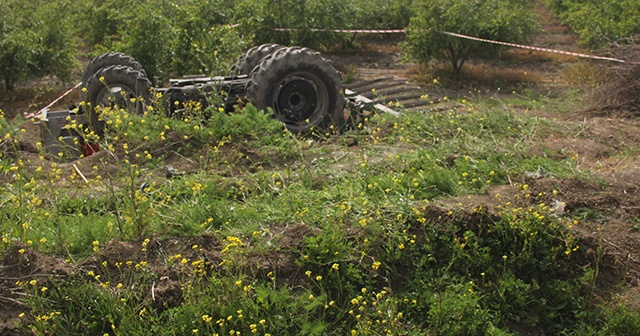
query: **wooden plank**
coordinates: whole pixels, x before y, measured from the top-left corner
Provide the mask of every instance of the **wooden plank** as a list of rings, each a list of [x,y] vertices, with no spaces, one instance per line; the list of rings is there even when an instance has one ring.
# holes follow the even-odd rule
[[[400,113],[388,107],[381,104],[377,104],[370,99],[361,95],[360,95],[355,92],[348,89],[345,89],[345,93],[347,96],[352,98],[359,102],[361,102],[367,104],[371,104],[376,110],[394,115],[399,117]]]
[[[398,88],[389,88],[385,90],[381,90],[380,92],[376,92],[378,93],[382,96],[392,96],[396,94],[402,93],[406,93],[411,91],[423,93],[425,91],[421,88],[416,86],[409,85],[404,87]]]
[[[419,98],[423,96],[423,94],[419,93],[415,94],[405,95],[394,97],[384,97],[381,99],[376,100],[373,102],[387,103],[391,101],[393,102],[400,101],[400,102],[405,101],[413,100]],[[430,100],[426,100],[427,102]]]
[[[378,111],[392,114],[397,116],[401,114],[393,109],[394,103],[399,103],[402,109],[411,110],[416,110],[421,108],[424,112],[430,112],[444,110],[457,107],[457,104],[446,104],[438,94],[430,93],[418,86],[410,84],[404,79],[392,76],[354,83],[350,85],[346,85],[345,95],[358,102],[361,102]],[[420,99],[426,94],[428,94],[429,99]],[[370,90],[375,89],[375,93]]]
[[[408,85],[403,79],[399,81],[393,81],[380,83],[376,85],[372,86],[365,86],[358,90],[361,94],[370,98],[376,95],[384,94],[384,90],[390,90],[394,88],[404,87]],[[375,93],[374,91],[375,88]]]
[[[398,77],[394,76],[388,76],[390,77],[385,77],[369,80],[352,83],[345,85],[348,89],[356,91],[361,91],[361,87],[364,87],[369,85],[386,81],[395,79]]]

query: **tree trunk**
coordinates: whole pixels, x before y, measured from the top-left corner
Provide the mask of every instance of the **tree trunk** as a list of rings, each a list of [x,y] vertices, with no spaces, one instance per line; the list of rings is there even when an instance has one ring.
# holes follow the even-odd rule
[[[14,85],[9,76],[5,76],[4,81],[5,89],[7,93],[9,93],[13,91],[14,87]]]
[[[459,50],[456,51],[456,50],[451,43],[450,43],[447,48],[450,54],[450,59],[452,67],[453,68],[455,77],[460,77],[461,71],[462,68],[466,60],[466,52],[463,48]]]
[[[450,60],[455,77],[459,77],[460,71],[460,67],[458,63],[459,57],[459,53],[457,53],[455,49],[451,43],[449,43],[448,48],[448,49],[450,56]]]

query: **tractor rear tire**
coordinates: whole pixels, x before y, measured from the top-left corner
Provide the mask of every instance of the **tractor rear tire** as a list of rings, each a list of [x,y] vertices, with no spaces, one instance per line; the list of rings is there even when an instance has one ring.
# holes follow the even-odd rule
[[[291,47],[278,50],[261,62],[253,71],[248,82],[246,92],[249,99],[258,109],[272,108],[277,119],[284,123],[287,129],[294,133],[307,134],[312,133],[317,129],[339,132],[345,121],[344,113],[345,99],[342,93],[342,87],[340,75],[335,69],[329,60],[324,59],[321,54],[307,48]]]
[[[98,107],[113,107],[122,108],[135,113],[140,114],[144,113],[146,106],[150,104],[152,97],[151,90],[152,88],[151,83],[143,72],[136,69],[125,66],[117,65],[111,65],[98,70],[87,82],[84,102],[89,118],[90,125],[95,132],[101,136],[104,134],[104,123],[100,120]]]
[[[97,71],[101,69],[109,66],[116,65],[125,66],[135,70],[140,71],[146,78],[147,76],[144,70],[140,64],[132,57],[120,52],[108,52],[103,54],[99,55],[92,59],[88,65],[85,69],[82,76],[82,81],[83,85],[87,86],[89,80]]]
[[[246,75],[250,75],[253,70],[259,65],[262,60],[272,54],[278,50],[285,48],[284,46],[277,44],[262,44],[264,45],[257,46],[250,49],[242,56],[241,56],[231,68],[229,75],[231,76]]]

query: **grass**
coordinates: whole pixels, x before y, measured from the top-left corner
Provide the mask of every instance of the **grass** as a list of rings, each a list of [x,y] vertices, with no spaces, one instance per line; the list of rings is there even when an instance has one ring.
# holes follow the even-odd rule
[[[20,128],[0,118],[3,136],[1,250],[7,255],[24,256],[34,252],[67,258],[67,277],[27,277],[16,282],[29,308],[18,319],[21,326],[35,334],[154,335],[382,335],[510,335],[523,328],[553,334],[621,334],[639,327],[637,312],[600,304],[579,279],[599,272],[584,256],[582,242],[569,227],[592,214],[578,211],[575,217],[557,217],[547,203],[552,190],[533,192],[527,183],[527,173],[540,172],[563,179],[588,179],[589,173],[581,170],[575,157],[538,156],[534,150],[540,137],[559,133],[555,122],[515,112],[518,105],[537,109],[541,104],[517,97],[512,101],[460,100],[464,108],[427,113],[407,113],[399,118],[381,115],[365,121],[343,135],[300,137],[287,132],[279,122],[249,106],[233,114],[195,108],[183,120],[166,119],[161,111],[150,110],[140,117],[115,108],[103,111],[108,130],[99,142],[102,153],[76,161],[78,172],[68,163],[47,160],[40,144],[40,155],[25,156],[18,149]],[[497,197],[484,206],[444,208],[433,203],[487,195],[491,189],[507,184],[518,186],[517,194]],[[184,174],[167,179],[165,165],[173,165]],[[87,139],[96,136],[76,126]]]

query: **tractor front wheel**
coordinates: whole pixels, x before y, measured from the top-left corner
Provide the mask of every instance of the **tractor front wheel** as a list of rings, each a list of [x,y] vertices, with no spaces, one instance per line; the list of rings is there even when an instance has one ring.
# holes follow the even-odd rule
[[[152,98],[151,89],[151,84],[143,72],[129,67],[117,65],[112,65],[98,70],[87,82],[84,103],[92,127],[95,132],[101,136],[104,132],[104,125],[98,116],[105,107],[119,108],[125,109],[131,112],[142,114]]]
[[[116,65],[125,66],[135,70],[140,71],[146,78],[146,74],[141,65],[132,57],[120,52],[108,52],[97,56],[92,59],[85,69],[82,75],[82,81],[83,85],[87,85],[89,80],[95,73],[101,69],[109,66]]]

